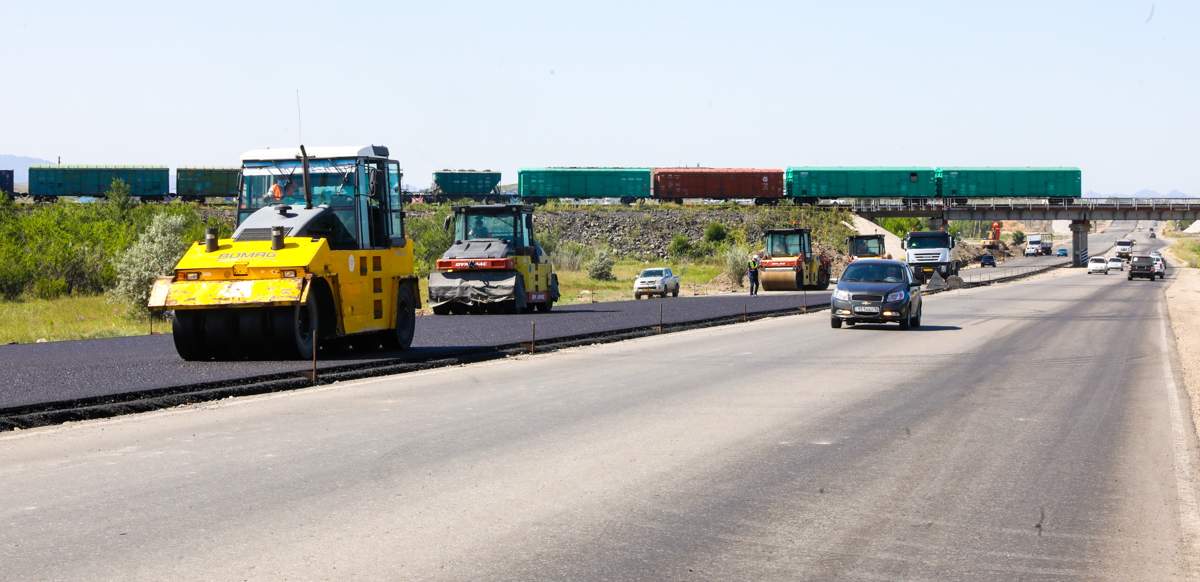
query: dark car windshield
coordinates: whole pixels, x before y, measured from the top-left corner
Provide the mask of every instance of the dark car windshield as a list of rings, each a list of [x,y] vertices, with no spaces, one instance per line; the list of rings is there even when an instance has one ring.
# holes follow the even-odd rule
[[[894,264],[866,263],[857,262],[848,266],[839,281],[854,282],[876,282],[899,283],[905,281],[904,266]]]
[[[949,235],[936,235],[934,236],[928,236],[910,237],[908,241],[908,248],[917,249],[924,249],[945,248],[949,248]]]

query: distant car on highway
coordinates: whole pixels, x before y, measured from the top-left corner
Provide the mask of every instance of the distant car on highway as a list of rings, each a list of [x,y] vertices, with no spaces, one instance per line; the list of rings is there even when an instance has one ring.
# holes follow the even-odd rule
[[[1059,257],[1067,257],[1068,255],[1068,250],[1065,248],[1059,248],[1056,252],[1056,256]]]
[[[643,295],[647,297],[657,295],[665,298],[669,294],[674,297],[679,296],[680,286],[680,279],[674,275],[671,269],[666,267],[644,269],[635,279],[633,287],[633,295],[635,300],[641,299]]]
[[[997,267],[997,262],[995,256],[989,254],[985,254],[980,257],[980,267]]]
[[[1154,258],[1148,255],[1139,255],[1132,256],[1130,263],[1130,269],[1127,277],[1129,281],[1135,278],[1144,278],[1153,280],[1157,277],[1162,279],[1162,275],[1156,270]]]
[[[1152,239],[1156,239],[1157,237],[1155,232],[1151,231],[1149,234],[1149,238]]]
[[[1104,257],[1091,257],[1088,262],[1087,274],[1098,273],[1108,274],[1108,260]]]
[[[912,270],[905,262],[881,259],[860,259],[847,266],[838,281],[837,287],[832,296],[831,315],[831,328],[840,328],[843,324],[896,322],[904,329],[919,327],[923,310],[921,285],[913,276]]]
[[[1109,270],[1125,271],[1125,265],[1124,261],[1120,258],[1115,256],[1107,258],[1107,262]]]
[[[1029,256],[1037,256],[1040,252],[1040,247],[1032,245],[1027,245],[1024,251],[1024,256],[1028,257]]]
[[[1156,255],[1152,254],[1151,257],[1154,261],[1154,265],[1155,271],[1158,275],[1160,279],[1165,278],[1165,274],[1166,266],[1165,261],[1160,255]]]

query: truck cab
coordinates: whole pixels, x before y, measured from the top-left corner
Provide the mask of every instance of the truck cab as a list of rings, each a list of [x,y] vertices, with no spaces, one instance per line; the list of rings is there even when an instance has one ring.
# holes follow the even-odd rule
[[[952,258],[952,250],[956,242],[950,234],[942,231],[929,231],[925,232],[911,232],[902,240],[902,245],[906,252],[906,262],[912,267],[914,274],[921,282],[928,281],[936,273],[945,278],[958,275],[959,269],[959,263]]]
[[[1115,246],[1115,252],[1117,256],[1123,259],[1129,260],[1132,256],[1135,244],[1133,240],[1125,239],[1116,241]]]

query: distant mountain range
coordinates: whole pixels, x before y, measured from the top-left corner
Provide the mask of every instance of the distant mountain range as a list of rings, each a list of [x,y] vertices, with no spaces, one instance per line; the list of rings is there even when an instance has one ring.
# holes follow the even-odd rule
[[[0,154],[0,170],[15,170],[14,180],[15,184],[28,185],[28,169],[30,165],[47,164],[52,162],[42,159],[12,155]]]

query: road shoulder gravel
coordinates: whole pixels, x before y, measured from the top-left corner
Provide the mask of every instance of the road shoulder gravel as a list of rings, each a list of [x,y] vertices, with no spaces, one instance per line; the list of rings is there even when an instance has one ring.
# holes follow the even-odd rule
[[[1193,423],[1200,438],[1200,336],[1197,332],[1200,328],[1200,269],[1181,266],[1185,264],[1166,249],[1164,254],[1173,267],[1174,276],[1165,292],[1171,328],[1174,336],[1185,386],[1189,397]]]

